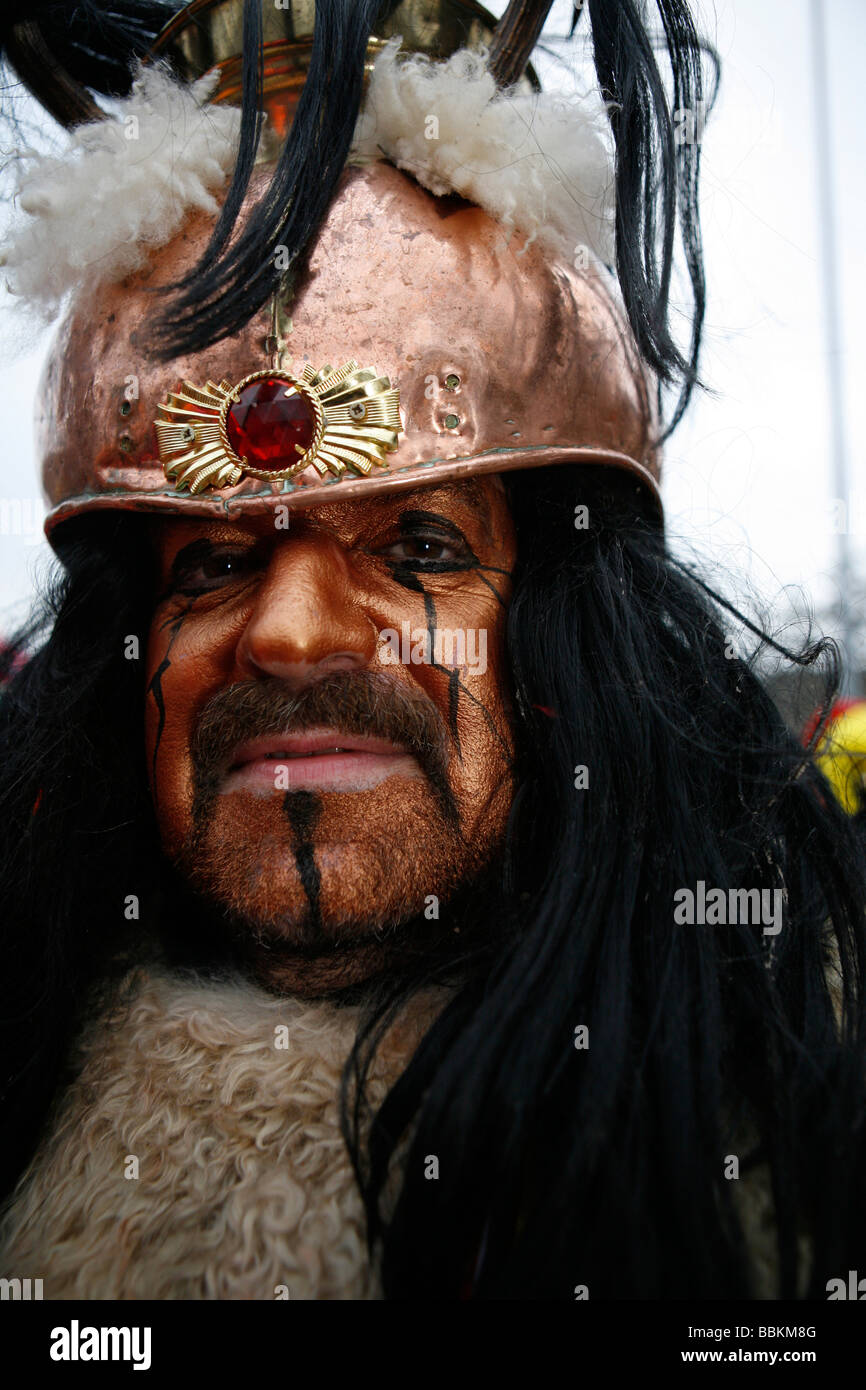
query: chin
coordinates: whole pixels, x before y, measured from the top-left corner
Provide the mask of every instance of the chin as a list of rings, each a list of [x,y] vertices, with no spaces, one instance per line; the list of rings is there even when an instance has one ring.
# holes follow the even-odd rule
[[[206,893],[212,904],[222,907],[235,948],[256,979],[274,992],[316,996],[348,989],[390,971],[441,956],[452,929],[448,921],[447,901],[459,886],[443,879],[426,892],[429,881],[420,882],[407,856],[395,854],[393,844],[388,855],[376,856],[369,845],[343,844],[324,847],[316,856],[319,872],[317,891],[311,894],[311,883],[302,881],[291,854],[258,865],[255,884],[244,884],[238,879],[230,896],[214,898],[213,884]],[[424,917],[432,897],[445,908],[438,919]]]
[[[282,992],[321,993],[355,985],[406,960],[438,954],[457,926],[448,907],[487,867],[504,832],[507,806],[484,817],[484,834],[463,835],[458,820],[448,815],[433,789],[417,780],[396,778],[368,793],[265,798],[240,792],[220,797],[203,825],[187,839],[175,864],[218,920],[228,927],[234,947],[250,962],[259,981]]]
[[[254,863],[242,867],[236,860],[230,872],[216,876],[198,871],[193,882],[198,892],[225,908],[239,928],[264,942],[311,950],[342,946],[357,938],[386,932],[423,911],[429,893],[441,899],[455,888],[451,874],[425,872],[419,876],[409,854],[397,845],[352,842],[325,846],[301,857],[284,845],[256,845]]]

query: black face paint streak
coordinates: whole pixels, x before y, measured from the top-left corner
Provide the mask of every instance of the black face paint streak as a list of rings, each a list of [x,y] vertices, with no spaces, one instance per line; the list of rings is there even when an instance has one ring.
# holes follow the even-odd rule
[[[505,601],[491,580],[487,578],[485,571],[490,571],[501,574],[510,574],[510,572],[480,565],[479,563],[474,569],[480,579],[494,596],[499,604],[504,609],[506,605]]]
[[[463,552],[461,558],[454,560],[403,560],[399,562],[412,574],[433,573],[475,572],[503,608],[507,604],[487,574],[495,574],[510,577],[511,571],[503,568],[481,564],[462,532],[444,516],[431,512],[414,510],[401,513],[400,524],[408,533],[414,528],[440,531],[444,536],[459,545]]]
[[[321,877],[315,858],[312,835],[322,811],[321,799],[315,794],[307,791],[286,792],[283,808],[293,836],[295,860],[302,886],[309,905],[310,916],[304,932],[308,944],[313,946],[320,937],[322,927],[320,903]]]
[[[501,733],[488,709],[465,685],[460,678],[458,671],[454,670],[458,691],[464,695],[473,704],[479,709],[490,731],[500,746],[507,768],[512,771],[513,765],[513,760],[506,741]],[[455,701],[455,718],[456,716],[456,699]],[[449,677],[451,673],[449,668]]]
[[[172,648],[193,605],[193,599],[180,614],[174,615],[161,624],[158,630],[161,632],[171,627],[172,633],[164,658],[154,673],[145,693],[153,696],[158,712],[158,722],[152,758],[152,781],[154,805],[158,807],[157,759],[166,719],[165,703],[162,688],[162,679],[171,665],[170,656]]]
[[[400,525],[407,531],[426,528],[438,531],[461,547],[464,553],[460,559],[449,561],[402,560],[391,564],[391,571],[394,578],[406,588],[423,594],[428,631],[432,648],[436,620],[434,600],[425,590],[419,576],[423,574],[439,574],[471,571],[477,573],[504,608],[505,602],[491,581],[486,578],[487,572],[510,576],[510,571],[498,567],[482,565],[460,529],[446,517],[436,513],[415,509],[400,513]],[[502,749],[508,768],[512,769],[513,761],[506,743],[488,710],[463,683],[456,669],[443,668],[433,663],[436,669],[447,670],[449,679],[449,722],[460,758],[461,754],[457,723],[459,692],[463,694],[480,709],[487,725]]]
[[[459,671],[454,667],[449,674],[448,698],[449,702],[449,724],[452,728],[456,728],[460,685]],[[459,739],[458,741],[458,752],[459,750]]]
[[[418,571],[408,569],[407,565],[411,563],[404,560],[392,560],[388,562],[393,578],[403,587],[412,592],[426,596],[424,588],[418,576]]]
[[[432,667],[446,674],[449,681],[449,727],[455,742],[458,758],[462,761],[461,746],[457,724],[459,693],[464,694],[481,712],[490,731],[502,749],[504,759],[509,770],[513,768],[513,760],[507,744],[486,706],[462,682],[457,668],[444,667],[431,659]],[[397,583],[411,591],[423,595],[426,621],[432,653],[436,618],[435,602],[422,585],[417,569],[407,573],[404,567],[410,562],[392,560],[389,564],[392,576]]]
[[[462,752],[457,721],[457,699],[451,695],[451,681],[456,676],[459,688],[459,673],[455,670],[440,666],[432,657],[437,619],[434,598],[427,593],[416,571],[407,573],[404,569],[405,561],[391,561],[389,567],[396,582],[412,592],[421,594],[424,602],[425,617],[433,668],[445,672],[449,679],[449,728],[456,747],[458,759],[462,762]]]
[[[455,743],[458,760],[462,763],[462,747],[457,720],[460,683],[459,674],[456,668],[445,668],[438,665],[433,657],[437,622],[437,616],[434,598],[422,588],[431,663],[435,669],[447,671],[449,686],[449,702],[448,713],[449,727]]]

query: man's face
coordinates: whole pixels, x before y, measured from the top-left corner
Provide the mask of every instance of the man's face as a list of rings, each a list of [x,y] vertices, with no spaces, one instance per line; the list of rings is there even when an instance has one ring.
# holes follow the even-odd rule
[[[417,914],[436,933],[439,906],[488,867],[502,838],[512,796],[512,740],[502,638],[516,544],[502,481],[489,477],[292,514],[288,529],[280,529],[278,513],[230,523],[175,518],[153,522],[159,588],[147,647],[146,748],[158,825],[166,854],[247,943],[257,974],[272,986],[314,992],[354,982],[379,969],[401,945],[400,927]]]

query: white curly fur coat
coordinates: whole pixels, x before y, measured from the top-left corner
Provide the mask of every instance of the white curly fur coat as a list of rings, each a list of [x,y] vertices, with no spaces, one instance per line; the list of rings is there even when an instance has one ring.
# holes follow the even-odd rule
[[[358,1009],[272,996],[248,982],[215,982],[153,970],[139,973],[125,1003],[90,1024],[78,1045],[78,1072],[40,1149],[20,1182],[0,1226],[0,1276],[42,1279],[45,1299],[377,1299],[382,1294],[368,1257],[362,1204],[338,1121],[338,1081],[357,1029]],[[735,1185],[761,1298],[774,1298],[776,1268],[773,1207],[766,1175],[758,1169]],[[393,1027],[379,1053],[368,1091],[377,1107],[445,1000],[433,993],[416,1000],[412,1017]]]
[[[52,1131],[20,1183],[0,1231],[0,1273],[42,1279],[45,1299],[368,1299],[382,1296],[367,1254],[362,1204],[338,1121],[338,1079],[358,1026],[358,1009],[272,996],[245,981],[218,983],[150,972],[141,978],[129,1004],[92,1024],[79,1045],[83,1067],[66,1094]],[[377,1106],[432,1019],[432,995],[410,1021],[391,1030],[369,1090]]]

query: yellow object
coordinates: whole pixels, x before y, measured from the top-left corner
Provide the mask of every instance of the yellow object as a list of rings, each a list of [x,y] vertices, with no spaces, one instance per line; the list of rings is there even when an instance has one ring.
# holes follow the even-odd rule
[[[866,701],[847,710],[832,722],[819,747],[816,759],[817,765],[830,783],[838,800],[846,812],[853,815],[866,804]]]

